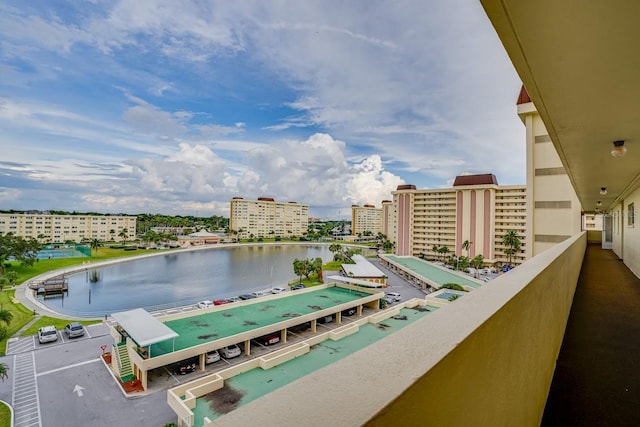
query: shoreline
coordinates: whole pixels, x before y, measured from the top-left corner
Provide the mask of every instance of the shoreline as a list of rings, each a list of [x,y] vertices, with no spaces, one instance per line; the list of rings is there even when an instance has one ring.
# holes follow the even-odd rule
[[[15,287],[15,299],[26,307],[39,313],[49,316],[63,319],[104,320],[102,316],[98,317],[92,317],[72,316],[60,313],[50,308],[35,298],[32,291],[28,286],[29,282],[44,280],[66,274],[74,274],[96,268],[137,260],[170,254],[203,250],[209,250],[222,249],[243,246],[289,246],[293,245],[300,246],[328,246],[336,242],[253,242],[249,243],[226,243],[180,248],[167,251],[150,253],[117,258],[97,262],[93,263],[91,262],[49,271],[33,277],[26,281]],[[351,244],[342,246],[350,246],[368,249],[372,247]]]

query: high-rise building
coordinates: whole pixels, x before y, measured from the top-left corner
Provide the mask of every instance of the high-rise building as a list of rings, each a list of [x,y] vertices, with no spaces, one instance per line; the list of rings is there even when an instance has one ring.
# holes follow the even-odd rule
[[[383,210],[372,205],[366,204],[362,206],[356,205],[352,205],[352,235],[367,235],[376,236],[382,232],[383,216]]]
[[[136,239],[136,224],[137,218],[133,216],[111,215],[62,215],[37,212],[39,213],[0,213],[0,235],[9,233],[27,239],[33,238],[42,243],[63,243],[69,241],[77,243],[96,239],[102,241],[130,241]]]
[[[494,175],[490,174],[466,175],[456,177],[453,187],[441,189],[418,189],[413,185],[400,185],[393,194],[395,210],[396,236],[396,255],[418,255],[422,254],[434,257],[438,256],[436,249],[447,247],[450,255],[463,255],[471,258],[481,254],[487,263],[521,263],[524,259],[524,249],[527,245],[525,232],[526,210],[526,186],[499,186]],[[510,257],[503,251],[502,238],[506,232],[512,229],[516,231],[521,243],[522,250]],[[465,242],[469,243],[468,250],[463,247]]]
[[[308,205],[300,204],[293,202],[276,202],[273,198],[261,197],[256,200],[247,200],[241,197],[234,197],[230,203],[230,216],[229,229],[240,238],[293,237],[298,237],[307,232],[309,220]]]

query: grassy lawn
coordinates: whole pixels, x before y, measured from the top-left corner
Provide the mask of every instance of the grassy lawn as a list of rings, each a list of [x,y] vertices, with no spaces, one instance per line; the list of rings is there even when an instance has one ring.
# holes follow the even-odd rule
[[[11,425],[11,414],[10,409],[6,404],[2,403],[1,405],[0,403],[0,427],[10,427]]]
[[[14,263],[4,271],[15,271],[18,276],[16,283],[20,284],[36,276],[50,271],[78,265],[87,261],[94,262],[123,257],[129,257],[151,253],[144,250],[129,251],[104,247],[97,250],[92,257],[49,259],[38,260],[31,266],[24,266]],[[14,315],[10,325],[6,326],[7,330],[6,338],[0,341],[0,355],[6,354],[6,341],[25,325],[34,318],[33,312],[23,305],[14,301],[15,290],[8,289],[0,292],[0,308],[9,311]],[[35,334],[40,326],[53,325],[58,329],[62,329],[70,320],[44,316],[28,328],[22,335]],[[100,320],[79,320],[83,325],[87,325],[100,322]],[[165,252],[170,250],[161,250]]]
[[[43,316],[36,322],[23,332],[22,335],[23,336],[33,335],[37,333],[38,329],[43,326],[48,326],[50,325],[56,327],[56,329],[61,330],[71,321],[67,319],[60,319],[52,317]],[[78,320],[81,324],[85,326],[102,322],[102,320]]]
[[[21,328],[26,324],[33,319],[34,315],[33,312],[21,304],[13,302],[15,290],[5,290],[0,293],[0,305],[2,309],[10,311],[13,314],[13,318],[11,322],[6,328],[7,331],[6,338],[0,341],[0,355],[4,355],[6,351],[6,341]]]
[[[15,262],[9,262],[11,265],[7,271],[13,271],[17,273],[18,277],[16,282],[19,284],[31,278],[47,272],[53,270],[61,269],[67,267],[76,266],[88,261],[93,262],[103,261],[116,258],[138,256],[151,253],[153,251],[144,250],[126,251],[123,249],[114,249],[107,247],[102,247],[90,257],[71,258],[49,259],[44,259],[38,260],[31,266],[25,266]],[[156,250],[166,252],[171,250]]]

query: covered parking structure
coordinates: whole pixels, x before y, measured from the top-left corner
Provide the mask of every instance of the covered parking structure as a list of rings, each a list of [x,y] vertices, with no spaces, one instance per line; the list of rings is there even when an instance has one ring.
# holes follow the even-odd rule
[[[110,332],[115,341],[114,349],[118,354],[112,360],[112,365],[122,378],[121,366],[130,362],[132,374],[146,390],[149,370],[168,365],[190,358],[199,357],[200,370],[205,370],[205,353],[243,342],[246,356],[251,353],[251,340],[267,334],[280,333],[281,341],[286,342],[288,328],[309,322],[315,333],[318,318],[332,315],[340,324],[342,311],[351,308],[357,308],[357,315],[361,315],[364,306],[377,310],[383,294],[375,289],[366,289],[346,284],[333,283],[295,291],[203,309],[194,312],[178,313],[153,319],[161,323],[167,330],[157,329],[155,337],[160,338],[164,332],[166,339],[158,341],[154,338],[143,342],[148,345],[141,345],[142,338],[148,331],[137,326],[130,315],[118,315],[124,321],[112,327]],[[132,334],[127,328],[127,324],[132,330]]]
[[[412,256],[402,256],[379,254],[380,262],[395,272],[425,289],[438,290],[443,285],[447,283],[455,283],[463,287],[466,291],[471,291],[485,284],[481,281],[436,265]]]

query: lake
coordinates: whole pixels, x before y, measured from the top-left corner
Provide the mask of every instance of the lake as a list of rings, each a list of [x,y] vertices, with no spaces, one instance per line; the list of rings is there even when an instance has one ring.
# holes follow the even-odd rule
[[[293,261],[297,258],[301,259],[321,257],[325,263],[334,257],[326,245],[307,246],[301,245],[280,245],[246,246],[238,246],[171,253],[100,267],[69,275],[69,293],[63,297],[37,298],[53,311],[72,316],[85,317],[102,317],[106,314],[142,307],[148,310],[154,310],[194,304],[201,300],[213,300],[284,285],[296,279],[293,269]]]

